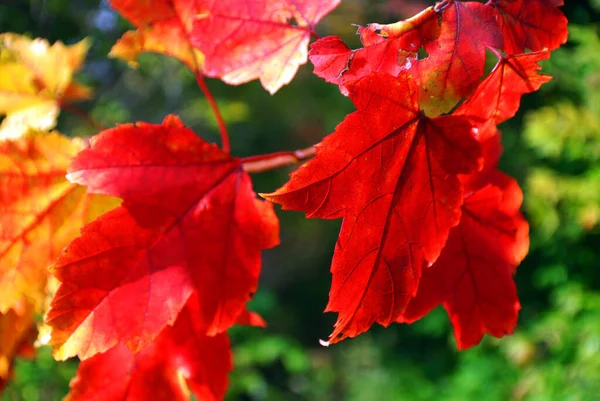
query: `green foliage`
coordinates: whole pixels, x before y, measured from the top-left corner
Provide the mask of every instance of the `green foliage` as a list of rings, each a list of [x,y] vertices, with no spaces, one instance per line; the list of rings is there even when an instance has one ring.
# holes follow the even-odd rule
[[[50,347],[45,346],[38,349],[36,357],[31,359],[21,359],[17,362],[14,375],[14,380],[1,396],[1,401],[11,401],[15,400],[30,401],[37,401],[58,400],[62,396],[67,393],[69,380],[74,376],[77,369],[77,365],[73,360],[66,363],[57,363],[52,356]]]

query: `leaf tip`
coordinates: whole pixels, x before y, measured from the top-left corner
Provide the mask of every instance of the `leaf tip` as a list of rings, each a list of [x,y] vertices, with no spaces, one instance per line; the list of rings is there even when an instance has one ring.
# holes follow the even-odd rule
[[[257,193],[260,197],[268,201],[273,202],[273,199],[275,195],[275,192],[271,192],[273,193]]]

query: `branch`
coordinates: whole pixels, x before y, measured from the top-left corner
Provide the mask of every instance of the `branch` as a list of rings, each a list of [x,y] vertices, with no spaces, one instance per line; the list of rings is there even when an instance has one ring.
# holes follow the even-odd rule
[[[202,91],[208,102],[214,115],[218,125],[221,137],[222,145],[223,152],[230,153],[230,144],[228,132],[225,123],[218,106],[204,79],[203,75],[197,67],[194,73],[198,85]]]
[[[258,173],[289,165],[296,164],[315,155],[315,147],[311,145],[311,147],[295,151],[279,152],[242,158],[243,169],[248,173]]]

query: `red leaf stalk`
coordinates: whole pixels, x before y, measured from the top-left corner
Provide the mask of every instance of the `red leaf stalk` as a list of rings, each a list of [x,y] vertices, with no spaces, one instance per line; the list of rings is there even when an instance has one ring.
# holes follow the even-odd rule
[[[446,0],[426,9],[412,17],[408,19],[385,25],[380,25],[381,32],[383,35],[387,35],[389,37],[399,37],[413,30],[417,29],[433,18],[435,18],[447,5],[450,1]],[[370,24],[373,25],[378,25],[380,24]]]
[[[293,151],[284,151],[261,155],[251,156],[242,159],[244,170],[248,173],[258,173],[289,165],[295,164],[301,161],[314,156],[316,147],[312,146],[304,149]]]
[[[222,150],[227,153],[230,153],[230,144],[228,132],[223,118],[221,114],[220,110],[210,90],[207,85],[201,72],[197,69],[195,72],[196,81],[199,87],[202,91],[206,98],[209,104],[217,122],[219,128],[222,144]]]

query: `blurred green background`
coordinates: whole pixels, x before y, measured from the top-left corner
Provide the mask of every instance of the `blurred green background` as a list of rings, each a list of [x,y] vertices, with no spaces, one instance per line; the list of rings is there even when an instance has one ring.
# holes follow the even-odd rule
[[[457,352],[448,318],[440,307],[417,324],[375,328],[357,338],[325,349],[318,344],[330,334],[336,316],[322,313],[327,301],[330,282],[329,266],[341,221],[305,220],[300,213],[278,211],[281,221],[281,247],[265,252],[261,285],[251,306],[268,320],[268,329],[236,328],[231,332],[236,368],[232,374],[228,400],[316,400],[383,401],[389,400],[576,401],[600,400],[600,147],[600,0],[569,1],[564,10],[570,21],[570,41],[544,64],[544,71],[556,78],[536,93],[525,97],[517,117],[502,126],[505,149],[500,167],[518,179],[526,194],[523,210],[531,224],[531,252],[519,268],[516,279],[523,308],[515,335],[499,340],[486,337],[478,347],[464,352]],[[79,105],[105,126],[134,121],[160,122],[167,113],[176,113],[204,139],[219,141],[215,121],[191,74],[176,61],[157,55],[143,55],[140,69],[132,70],[125,63],[105,57],[129,24],[114,13],[104,0],[0,0],[0,32],[10,31],[72,44],[89,35],[94,42],[80,79],[96,87],[96,98]],[[335,87],[312,75],[312,66],[302,66],[295,80],[272,97],[255,82],[233,88],[215,80],[208,80],[230,129],[233,155],[239,156],[303,148],[321,140],[354,108]],[[2,401],[60,400],[68,391],[68,383],[76,370],[77,362],[55,363],[48,348],[41,348],[36,360],[18,360],[15,379],[2,396]],[[320,35],[337,34],[353,47],[359,47],[355,24],[392,22],[410,16],[434,2],[399,0],[380,1],[346,0],[317,28]],[[270,192],[285,182],[290,167],[253,176],[256,190]],[[88,136],[96,132],[76,117],[63,112],[58,128],[67,135]]]

